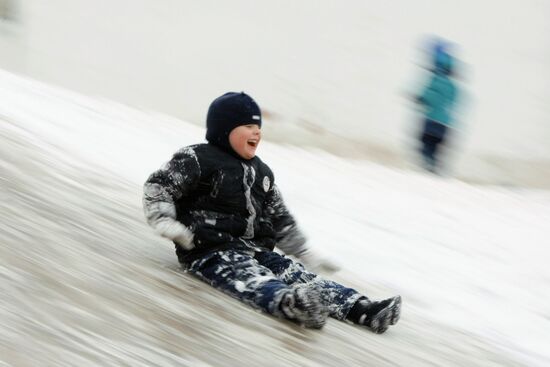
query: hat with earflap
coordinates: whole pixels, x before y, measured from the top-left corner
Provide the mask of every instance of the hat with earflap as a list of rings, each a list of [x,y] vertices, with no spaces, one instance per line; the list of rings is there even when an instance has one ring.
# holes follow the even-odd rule
[[[212,144],[225,149],[231,149],[229,141],[229,135],[232,130],[237,127],[243,125],[255,124],[261,126],[262,121],[260,109],[258,105],[250,96],[243,92],[238,93],[234,92],[228,92],[214,100],[209,107],[206,122],[207,131],[206,134],[206,140]]]

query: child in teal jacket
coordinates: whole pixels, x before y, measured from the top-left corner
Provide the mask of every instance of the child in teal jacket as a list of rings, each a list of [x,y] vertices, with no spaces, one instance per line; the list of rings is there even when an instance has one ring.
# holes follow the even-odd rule
[[[440,50],[436,50],[431,78],[428,84],[416,99],[419,104],[423,107],[424,119],[424,124],[420,139],[422,144],[421,152],[426,168],[432,172],[436,172],[440,164],[438,154],[440,146],[446,141],[449,127],[453,127],[453,120],[452,111],[456,101],[458,92],[457,87],[452,78],[453,64],[453,59],[451,55],[444,51]]]

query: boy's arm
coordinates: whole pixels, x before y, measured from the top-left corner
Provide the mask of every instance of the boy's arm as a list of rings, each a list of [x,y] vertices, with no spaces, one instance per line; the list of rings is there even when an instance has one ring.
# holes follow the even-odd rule
[[[149,225],[154,228],[156,233],[173,241],[186,249],[190,249],[194,247],[193,240],[193,233],[184,225],[177,220],[177,216],[175,202],[180,198],[188,195],[195,186],[200,177],[200,168],[197,158],[193,149],[188,147],[177,152],[170,161],[165,164],[162,168],[150,175],[144,185],[143,206],[146,219]]]
[[[271,220],[275,234],[276,246],[288,255],[293,255],[300,259],[307,267],[313,270],[320,271],[333,272],[340,269],[337,265],[315,253],[310,247],[306,245],[306,238],[297,225],[295,220],[286,207],[277,186],[273,185],[272,189],[268,192],[268,197],[266,201],[267,208],[267,212]]]
[[[298,227],[295,220],[286,207],[282,199],[280,192],[275,184],[274,184],[268,193],[265,210],[272,224],[275,235],[276,246],[287,254],[292,255],[296,255],[306,249],[306,239],[305,237]]]

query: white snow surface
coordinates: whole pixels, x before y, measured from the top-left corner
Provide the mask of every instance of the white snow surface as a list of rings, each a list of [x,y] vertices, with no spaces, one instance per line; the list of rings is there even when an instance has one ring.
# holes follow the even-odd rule
[[[377,298],[401,293],[404,300],[404,319],[422,315],[438,322],[476,334],[499,348],[504,349],[529,366],[550,366],[550,296],[550,268],[548,264],[550,249],[550,192],[513,188],[475,186],[449,178],[433,176],[418,172],[396,170],[368,162],[343,159],[323,152],[273,144],[264,140],[257,153],[273,170],[287,204],[308,236],[310,246],[339,263],[346,273],[359,280],[367,294]],[[112,101],[87,97],[5,72],[0,71],[0,118],[14,122],[0,127],[27,137],[37,146],[47,149],[52,146],[60,147],[74,164],[94,163],[139,185],[180,147],[204,141],[204,129],[169,116],[130,108]],[[53,156],[60,151],[50,149]],[[368,294],[372,283],[374,290]]]

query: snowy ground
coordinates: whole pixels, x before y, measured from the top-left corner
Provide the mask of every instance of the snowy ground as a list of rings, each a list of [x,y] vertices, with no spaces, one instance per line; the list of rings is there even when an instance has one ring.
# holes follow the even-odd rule
[[[385,334],[379,335],[332,319],[322,331],[310,331],[256,312],[181,272],[169,242],[156,237],[142,220],[141,185],[147,176],[181,146],[202,141],[204,130],[170,117],[129,108],[110,101],[91,99],[0,71],[0,325],[0,366],[279,366],[363,366],[546,366],[550,364],[550,303],[549,244],[550,192],[473,186],[458,181],[391,169],[365,162],[345,160],[320,152],[263,142],[258,154],[273,168],[285,198],[315,247],[336,259],[345,269],[331,277],[377,298],[399,294],[405,299],[402,321]]]

